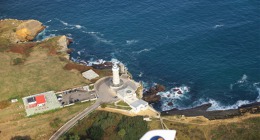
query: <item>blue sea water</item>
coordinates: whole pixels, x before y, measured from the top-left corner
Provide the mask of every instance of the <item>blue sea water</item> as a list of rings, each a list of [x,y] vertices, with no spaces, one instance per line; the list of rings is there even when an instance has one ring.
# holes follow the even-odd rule
[[[221,0],[216,1],[202,0],[193,1],[185,0],[173,0],[169,1],[161,0],[133,0],[129,1],[121,0],[75,0],[71,1],[59,0],[48,1],[46,0],[7,0],[9,1],[0,0],[0,19],[10,18],[23,19],[35,19],[41,21],[48,28],[36,38],[40,40],[44,38],[56,35],[66,35],[73,38],[74,42],[70,47],[75,50],[72,55],[73,59],[84,60],[91,60],[102,59],[109,60],[115,58],[125,63],[136,80],[143,81],[147,86],[158,83],[166,86],[168,91],[160,94],[162,98],[161,102],[154,105],[160,110],[166,110],[177,107],[180,108],[189,108],[209,102],[213,104],[210,110],[226,109],[235,108],[240,105],[260,100],[260,5],[260,1],[256,0],[231,0],[233,1]],[[166,95],[172,94],[170,89],[179,85],[184,85],[189,86],[191,91],[180,98],[176,99],[174,97],[170,98]],[[168,102],[173,102],[174,106],[168,106]]]

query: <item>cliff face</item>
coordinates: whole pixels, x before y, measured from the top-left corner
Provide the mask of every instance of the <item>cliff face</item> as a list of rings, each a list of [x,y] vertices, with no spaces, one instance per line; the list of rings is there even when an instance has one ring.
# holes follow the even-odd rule
[[[31,41],[36,37],[38,33],[42,31],[45,27],[42,24],[42,23],[36,20],[28,20],[23,22],[16,28],[16,32],[17,41],[15,42],[22,42]]]
[[[31,41],[35,38],[38,33],[40,32],[45,28],[42,24],[42,23],[36,20],[22,20],[10,19],[0,20],[0,32],[1,32],[0,36],[1,40],[5,39],[9,43],[13,44],[14,43],[24,42]]]
[[[40,32],[45,28],[42,24],[42,23],[36,20],[22,20],[10,19],[6,19],[4,20],[0,20],[0,52],[3,51],[8,51],[22,54],[23,55],[28,56],[32,50],[32,48],[39,47],[43,48],[47,48],[49,50],[48,53],[50,55],[60,55],[68,59],[69,59],[69,55],[67,52],[69,51],[68,46],[71,41],[70,39],[63,35],[64,36],[59,36],[48,38],[40,42],[32,42],[32,41],[37,35]]]

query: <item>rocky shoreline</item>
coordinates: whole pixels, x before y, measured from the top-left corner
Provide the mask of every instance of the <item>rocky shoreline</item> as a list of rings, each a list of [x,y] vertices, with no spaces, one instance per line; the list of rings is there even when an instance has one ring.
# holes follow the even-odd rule
[[[189,117],[199,116],[203,116],[209,119],[210,120],[218,119],[222,119],[231,118],[237,116],[241,116],[246,113],[252,113],[250,114],[260,113],[260,102],[257,102],[241,106],[237,108],[239,109],[220,110],[208,111],[206,110],[212,106],[210,103],[199,106],[193,108],[181,110],[175,108],[171,110],[166,111],[162,111],[161,114],[162,116],[175,115],[183,115]],[[144,92],[143,99],[149,103],[150,104],[159,102],[161,98],[158,94],[156,93],[165,91],[165,87],[161,85],[157,85],[153,87],[152,87],[148,90]]]
[[[209,119],[210,120],[218,119],[222,119],[231,118],[237,116],[241,116],[246,113],[252,113],[250,114],[260,113],[260,102],[256,102],[256,103],[249,104],[240,106],[238,109],[221,110],[211,111],[207,111],[208,108],[211,107],[211,104],[206,104],[196,107],[189,109],[182,110],[174,109],[167,111],[160,112],[162,116],[173,115],[183,115],[189,117],[199,116],[203,116]]]

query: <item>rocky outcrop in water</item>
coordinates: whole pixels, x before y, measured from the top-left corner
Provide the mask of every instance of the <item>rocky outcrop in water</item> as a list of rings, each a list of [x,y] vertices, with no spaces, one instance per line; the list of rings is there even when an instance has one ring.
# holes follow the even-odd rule
[[[157,95],[158,92],[162,92],[165,91],[165,87],[161,85],[157,85],[153,87],[148,90],[149,91],[144,92],[143,96],[143,100],[147,101],[149,104],[159,102],[161,98],[159,95]]]

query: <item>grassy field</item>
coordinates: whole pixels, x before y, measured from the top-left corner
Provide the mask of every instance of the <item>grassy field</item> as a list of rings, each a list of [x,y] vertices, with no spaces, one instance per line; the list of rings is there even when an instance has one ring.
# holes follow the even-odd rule
[[[89,84],[90,82],[85,79],[81,76],[80,72],[76,71],[68,71],[63,69],[64,65],[68,62],[61,61],[58,55],[47,55],[46,53],[47,49],[41,48],[34,48],[29,57],[23,58],[23,56],[19,54],[11,53],[0,53],[0,63],[1,67],[0,72],[1,77],[0,80],[0,94],[1,96],[0,101],[9,99],[13,98],[22,97],[42,92],[53,90],[55,91],[62,90],[78,86]],[[13,65],[12,63],[15,58],[21,58],[26,59],[24,63],[19,65]]]
[[[231,119],[219,120],[209,121],[202,117],[185,118],[177,116],[175,117],[172,116],[168,118],[163,120],[164,123],[168,129],[176,130],[177,132],[177,139],[180,140],[258,140],[260,137],[260,132],[259,134],[260,126],[260,114],[256,114],[255,116],[249,115],[245,117],[240,117]],[[152,122],[148,122],[148,126],[150,127],[150,130],[157,129],[161,129],[161,124],[159,120],[153,120]]]
[[[26,137],[26,136],[32,139],[38,140],[42,140],[49,139],[52,134],[60,127],[66,122],[77,114],[84,109],[92,104],[94,102],[87,102],[68,107],[63,108],[56,110],[50,111],[46,113],[41,114],[32,116],[33,117],[25,117],[26,115],[24,109],[23,103],[19,101],[19,102],[11,104],[11,105],[1,111],[0,116],[0,134],[1,140],[8,140],[15,136]],[[54,120],[59,120],[58,122],[53,124]]]

